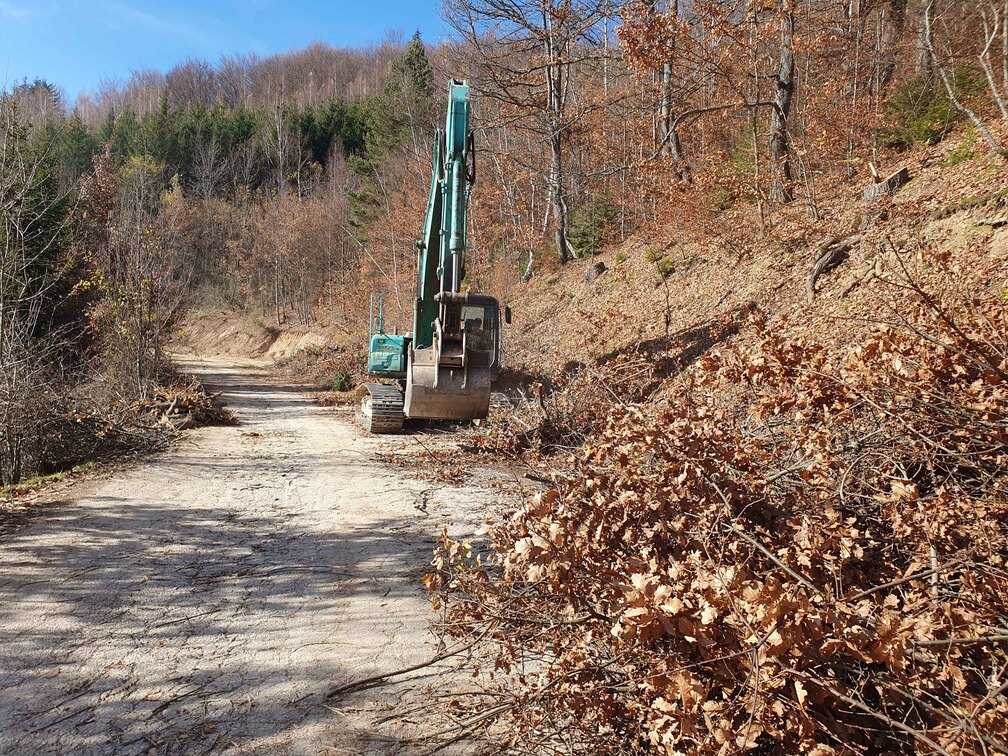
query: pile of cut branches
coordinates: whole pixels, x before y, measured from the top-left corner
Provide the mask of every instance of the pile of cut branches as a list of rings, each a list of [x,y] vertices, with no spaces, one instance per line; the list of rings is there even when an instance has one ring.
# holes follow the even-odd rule
[[[219,403],[219,394],[210,394],[200,381],[191,375],[169,385],[156,387],[150,397],[136,402],[132,408],[135,415],[141,421],[152,421],[176,430],[181,430],[200,426],[233,425],[237,423],[237,419],[233,413]]]
[[[238,421],[233,413],[220,405],[218,395],[210,394],[196,377],[177,378],[171,385],[153,387],[149,397],[131,404],[121,401],[110,404],[96,402],[93,398],[79,397],[56,404],[39,435],[38,450],[39,468],[43,475],[65,471],[83,463],[117,459],[129,455],[146,453],[163,449],[178,430],[207,425],[233,425]]]
[[[578,450],[586,439],[595,434],[610,412],[614,398],[610,392],[613,381],[606,368],[581,367],[557,378],[548,390],[542,382],[533,383],[529,392],[510,397],[505,405],[493,406],[484,428],[469,437],[466,450],[498,456],[530,458],[534,456],[567,453]],[[606,376],[600,380],[600,373]]]
[[[169,434],[163,426],[142,420],[128,407],[95,406],[91,401],[68,402],[46,425],[46,433],[39,446],[40,469],[43,474],[66,471],[81,463],[116,459],[130,455],[162,450],[168,442]]]
[[[758,349],[723,347],[700,358],[664,405],[611,403],[607,418],[577,457],[575,470],[494,527],[486,552],[443,535],[427,582],[447,635],[474,639],[480,694],[455,700],[459,733],[498,725],[516,751],[633,753],[1008,753],[1008,303],[995,296],[969,302],[918,291],[846,354],[835,354],[808,340],[787,338],[757,322]]]

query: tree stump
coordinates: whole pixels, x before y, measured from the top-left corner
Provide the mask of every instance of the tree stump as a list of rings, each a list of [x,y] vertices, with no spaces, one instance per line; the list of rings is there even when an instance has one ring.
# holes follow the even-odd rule
[[[607,269],[604,263],[600,261],[589,267],[585,274],[585,281],[590,284],[600,275],[604,273]]]
[[[894,192],[909,182],[910,178],[909,170],[905,167],[903,167],[882,180],[876,182],[865,187],[863,196],[865,202],[874,202],[882,196],[890,194]]]

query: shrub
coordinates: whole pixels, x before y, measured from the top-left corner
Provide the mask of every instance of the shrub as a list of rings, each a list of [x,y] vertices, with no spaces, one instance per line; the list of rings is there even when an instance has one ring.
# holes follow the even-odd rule
[[[734,204],[735,198],[732,192],[724,188],[720,188],[715,191],[711,203],[711,210],[713,214],[717,215],[731,208]]]
[[[663,280],[667,278],[676,272],[676,266],[673,260],[669,258],[662,258],[655,263],[657,271]]]
[[[590,206],[578,208],[571,212],[568,237],[579,256],[594,256],[599,252],[602,246],[612,240],[615,234],[620,213],[619,208],[606,197],[594,201]]]
[[[664,257],[664,253],[661,248],[654,246],[648,246],[644,255],[646,260],[653,263],[656,263]]]
[[[337,372],[333,380],[332,389],[335,392],[344,392],[350,390],[353,386],[353,380],[351,375],[346,372]]]
[[[889,124],[881,129],[880,137],[885,146],[900,149],[906,149],[917,143],[933,144],[944,138],[960,119],[960,115],[949,99],[940,81],[927,77],[915,77],[901,86],[886,106]],[[958,97],[968,100],[984,91],[983,84],[974,71],[964,67],[958,67],[953,78]]]
[[[621,265],[628,260],[628,255],[625,251],[621,250],[614,254],[613,260],[615,265]]]

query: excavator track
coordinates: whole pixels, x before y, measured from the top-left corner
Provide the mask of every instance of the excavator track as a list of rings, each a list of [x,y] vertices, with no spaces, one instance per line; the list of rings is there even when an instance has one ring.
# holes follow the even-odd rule
[[[358,391],[360,401],[359,418],[365,429],[371,433],[378,434],[398,433],[402,430],[404,418],[403,407],[403,393],[395,386],[379,383],[364,384]]]

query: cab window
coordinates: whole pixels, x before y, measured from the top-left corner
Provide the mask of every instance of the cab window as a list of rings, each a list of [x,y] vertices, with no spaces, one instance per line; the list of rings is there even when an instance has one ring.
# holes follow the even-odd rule
[[[463,305],[461,313],[462,324],[469,346],[472,350],[488,352],[493,350],[495,341],[496,321],[496,315],[493,307],[480,305]]]

